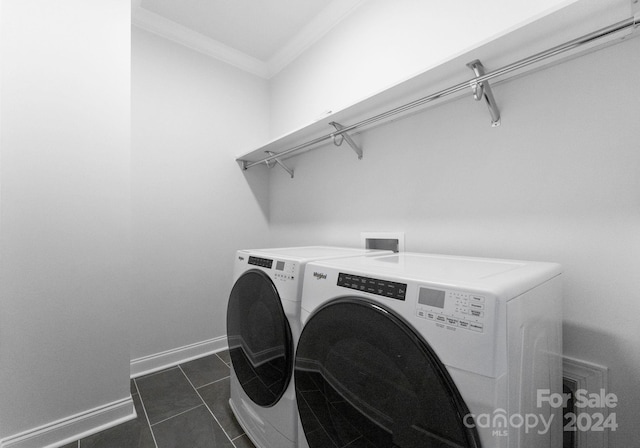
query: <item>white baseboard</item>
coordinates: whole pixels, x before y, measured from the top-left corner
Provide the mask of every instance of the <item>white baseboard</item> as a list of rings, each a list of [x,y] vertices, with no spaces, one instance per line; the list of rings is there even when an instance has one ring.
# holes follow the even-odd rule
[[[132,398],[128,397],[75,415],[5,438],[0,441],[0,448],[51,448],[58,447],[95,433],[136,418],[136,414]]]
[[[7,437],[0,441],[0,448],[55,448],[136,418],[136,414],[132,398],[128,397],[36,428]],[[151,373],[210,354],[218,352],[227,348],[227,340],[225,335],[220,337],[132,360],[130,364],[132,378]]]
[[[203,356],[221,351],[227,348],[227,335],[204,341],[151,355],[131,360],[130,367],[131,377],[134,378],[168,368]]]

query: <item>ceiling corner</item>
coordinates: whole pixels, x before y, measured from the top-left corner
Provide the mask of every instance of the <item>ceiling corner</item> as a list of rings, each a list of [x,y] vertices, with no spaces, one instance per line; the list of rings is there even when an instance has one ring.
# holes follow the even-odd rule
[[[357,9],[368,0],[333,0],[265,62],[252,56],[149,10],[142,6],[143,0],[131,0],[132,8],[132,25],[163,37],[262,78],[270,79],[285,68]]]
[[[265,79],[269,79],[269,71],[267,63],[221,43],[139,6],[142,0],[132,0],[132,25],[153,33],[224,62],[249,73]]]
[[[277,52],[267,61],[268,77],[273,77],[291,63],[314,44],[357,9],[364,4],[367,0],[334,0],[324,9],[310,22],[304,27]]]

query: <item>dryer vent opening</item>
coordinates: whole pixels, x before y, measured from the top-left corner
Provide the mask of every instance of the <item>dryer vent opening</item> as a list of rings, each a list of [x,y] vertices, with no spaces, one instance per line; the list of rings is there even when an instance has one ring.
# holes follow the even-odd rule
[[[390,250],[396,253],[404,251],[404,233],[388,232],[364,232],[360,234],[362,242],[365,249],[380,250]]]
[[[387,250],[391,250],[396,253],[399,252],[399,241],[396,239],[367,239],[366,245],[366,249]]]

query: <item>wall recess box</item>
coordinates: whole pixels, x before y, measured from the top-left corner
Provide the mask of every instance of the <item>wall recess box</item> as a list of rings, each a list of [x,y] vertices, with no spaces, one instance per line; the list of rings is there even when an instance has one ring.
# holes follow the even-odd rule
[[[361,232],[361,243],[364,248],[368,249],[391,250],[395,252],[403,252],[405,249],[404,232]]]

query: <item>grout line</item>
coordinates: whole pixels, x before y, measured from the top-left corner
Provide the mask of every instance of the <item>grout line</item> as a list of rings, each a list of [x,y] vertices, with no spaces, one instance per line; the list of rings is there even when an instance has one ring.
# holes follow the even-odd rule
[[[354,443],[359,440],[363,438],[362,435],[360,435],[355,439],[353,440],[343,447],[344,448],[348,448],[349,446],[353,446]]]
[[[197,389],[198,389],[206,387],[216,383],[230,378],[230,375],[224,377],[206,384],[202,385],[195,389]],[[195,388],[195,386],[193,387]]]
[[[139,376],[135,378],[130,378],[134,380],[140,379],[144,379],[163,373],[165,373],[171,370],[178,368],[178,366],[173,366],[165,369],[160,370],[147,374]]]
[[[152,435],[152,437],[155,447],[158,448],[158,446],[153,429],[150,423],[146,409],[146,407],[142,398],[142,395],[139,390],[136,379],[133,379],[134,383],[135,386],[143,409],[148,426]]]
[[[226,360],[225,362],[224,358],[223,360],[222,357],[218,355],[218,352],[215,353],[215,354],[223,363],[228,364]]]
[[[240,435],[232,440],[231,439],[231,444],[232,444],[234,448],[237,448],[237,446],[235,442],[237,440],[243,436],[244,434],[244,433]]]
[[[304,400],[305,404],[306,404],[310,411],[318,422],[320,421],[317,416],[313,409],[309,406],[308,402],[305,397],[301,394],[299,399]],[[320,423],[320,428],[315,430],[322,430],[329,439],[331,438],[327,431],[327,429],[321,424]],[[296,395],[296,400],[298,400],[297,393]]]
[[[244,433],[242,433],[234,438],[233,440],[232,438],[232,443],[234,443],[234,446],[235,444],[234,440],[235,441],[242,438],[244,436],[245,436],[250,440],[247,434],[243,432]]]
[[[206,402],[202,397],[191,381],[182,369],[180,365],[178,366],[189,383],[192,387],[203,403],[223,432],[232,445],[235,447],[235,445],[232,440],[231,438],[219,421]]]
[[[186,410],[167,418],[157,422],[150,426],[154,426],[172,419],[176,417],[184,414],[203,406],[203,404],[201,404],[199,405],[194,407]]]

